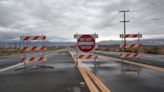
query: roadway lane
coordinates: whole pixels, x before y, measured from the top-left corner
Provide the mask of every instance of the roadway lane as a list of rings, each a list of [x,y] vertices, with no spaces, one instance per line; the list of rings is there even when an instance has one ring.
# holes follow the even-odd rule
[[[84,81],[80,74],[78,70],[75,66],[73,61],[70,55],[67,51],[63,50],[61,50],[59,51],[54,53],[48,54],[46,64],[47,65],[55,67],[53,69],[49,69],[41,68],[39,69],[35,67],[28,68],[25,72],[25,70],[21,70],[15,71],[13,70],[20,67],[22,67],[22,65],[18,66],[19,67],[14,68],[1,72],[0,73],[0,91],[3,92],[89,92],[87,87],[83,84],[82,85],[80,84]]]
[[[18,64],[20,60],[23,55],[24,54],[18,54],[16,55],[6,56],[0,57],[0,69],[13,65]],[[26,56],[36,56],[41,54],[41,52],[35,52],[31,53],[26,53]],[[46,55],[52,53],[57,52],[59,51],[52,51],[48,52],[45,52]]]
[[[157,71],[146,68],[136,66],[132,65],[131,65],[124,63],[123,67],[120,61],[112,60],[111,58],[104,56],[99,56],[99,58],[96,63],[97,64],[86,62],[84,62],[88,64],[86,65],[89,66],[97,77],[113,92],[164,92],[164,73],[162,72]],[[139,74],[138,76],[138,71],[139,69]],[[137,71],[135,71],[133,70],[137,70]],[[123,69],[123,72],[122,70]]]
[[[144,56],[140,58],[140,62],[143,63],[157,66],[162,67],[164,68],[164,55],[149,54],[144,54]],[[102,51],[96,51],[97,54],[106,55],[106,56],[110,56],[114,57],[119,58],[120,52],[116,52]],[[129,60],[133,60],[135,59],[129,58]]]

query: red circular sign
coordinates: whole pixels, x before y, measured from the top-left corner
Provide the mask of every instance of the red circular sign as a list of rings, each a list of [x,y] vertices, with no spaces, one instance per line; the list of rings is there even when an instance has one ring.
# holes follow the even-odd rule
[[[79,49],[84,52],[89,52],[93,50],[95,45],[95,39],[90,35],[83,35],[79,37],[78,40],[77,44]]]

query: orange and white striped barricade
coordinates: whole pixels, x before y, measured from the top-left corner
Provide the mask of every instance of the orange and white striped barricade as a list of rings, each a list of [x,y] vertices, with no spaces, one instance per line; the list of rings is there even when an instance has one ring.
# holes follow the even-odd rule
[[[127,34],[123,35],[125,34],[120,34],[120,38],[142,38],[142,34]]]
[[[47,50],[47,46],[46,45],[38,46],[35,45],[31,46],[27,43],[32,41],[36,42],[34,41],[42,41],[42,42],[46,40],[47,37],[43,35],[41,36],[35,35],[37,36],[31,36],[27,35],[25,36],[21,36],[20,38],[23,42],[23,47],[21,48],[21,52],[25,53],[24,54],[24,56],[20,59],[21,60],[19,61],[24,63],[24,67],[26,70],[27,65],[26,67],[26,63],[35,62],[37,62],[35,63],[36,65],[34,66],[39,66],[37,63],[38,62],[46,61],[46,56],[45,56],[43,51]],[[42,51],[41,54],[41,56],[26,56],[26,53],[23,52],[27,52],[27,51],[31,52],[36,51]],[[45,68],[53,68],[48,66],[47,66],[43,65]],[[26,41],[26,47],[25,45],[24,41],[25,43]]]
[[[131,53],[125,52],[120,54],[120,58],[139,58],[143,56],[143,54],[139,53]]]
[[[23,56],[20,61],[21,62],[32,62],[36,61],[41,62],[42,61],[46,61],[46,57],[44,56],[35,56],[29,57]]]
[[[27,46],[25,46],[21,48],[21,52],[32,51],[40,51],[47,50],[47,46],[31,46],[33,47]]]
[[[120,45],[120,48],[125,48],[129,49],[134,48],[142,48],[143,47],[142,43],[124,43]]]
[[[28,35],[20,37],[21,39],[21,40],[25,41],[38,40],[46,40],[46,36],[41,36],[35,35],[37,36],[31,36]]]
[[[140,38],[142,38],[142,34],[138,33],[139,34],[120,34],[120,38],[122,38],[122,44],[120,46],[121,50],[122,48],[123,53],[120,54],[120,59],[121,57],[123,63],[123,61],[123,60],[127,58],[132,58],[140,60],[138,59],[143,56],[140,52],[139,54],[139,49],[142,48],[143,48],[143,46],[140,42]],[[136,43],[126,43],[126,38],[138,38],[138,42]],[[132,49],[133,48],[137,48],[138,49],[138,53],[132,53],[126,52],[126,49]],[[122,69],[123,71],[124,69],[123,68],[124,64],[122,63]],[[139,76],[139,71],[137,68],[137,70]]]
[[[97,60],[98,56],[99,55],[89,54],[78,54],[78,55],[77,59],[85,62],[90,61],[95,61],[96,58]]]

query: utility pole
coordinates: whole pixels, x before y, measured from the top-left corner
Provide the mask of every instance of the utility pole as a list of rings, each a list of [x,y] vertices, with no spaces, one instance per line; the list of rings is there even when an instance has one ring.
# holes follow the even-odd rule
[[[124,24],[124,34],[123,35],[127,34],[126,33],[126,22],[130,22],[128,21],[126,21],[126,12],[129,12],[129,10],[121,10],[118,12],[122,12],[124,16],[124,20],[119,22],[123,22]],[[124,36],[124,44],[126,44],[126,38]],[[126,50],[125,48],[124,51]]]
[[[129,10],[120,10],[119,12],[123,13],[124,17],[124,20],[119,22],[123,22],[124,24],[124,33],[121,35],[125,36],[126,32],[126,22],[130,22],[128,21],[126,21],[126,12],[129,12]],[[124,69],[123,68],[124,62],[123,64],[124,59],[122,57],[122,69],[123,74],[125,74],[125,72],[123,72]],[[122,41],[122,45],[123,43],[126,44],[126,37],[123,37]],[[122,52],[126,52],[126,47],[122,49]]]

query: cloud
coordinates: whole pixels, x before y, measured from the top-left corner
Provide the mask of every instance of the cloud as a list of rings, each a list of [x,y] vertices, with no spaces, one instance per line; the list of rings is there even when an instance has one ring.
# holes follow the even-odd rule
[[[127,25],[127,33],[139,33],[137,32],[143,33],[145,38],[163,38],[164,34],[163,27],[164,19],[164,11],[163,13],[164,7],[164,1],[160,0],[79,0],[40,0],[0,0],[0,33],[1,39],[14,39],[18,35],[28,34],[33,35],[40,35],[44,34],[48,36],[50,40],[59,41],[65,40],[72,41],[73,39],[73,35],[76,33],[98,33],[100,38],[98,40],[120,39],[119,34],[123,32],[123,24],[118,22],[123,19],[123,14],[118,12],[119,10],[128,9],[131,11],[127,13],[127,20],[131,20]]]

